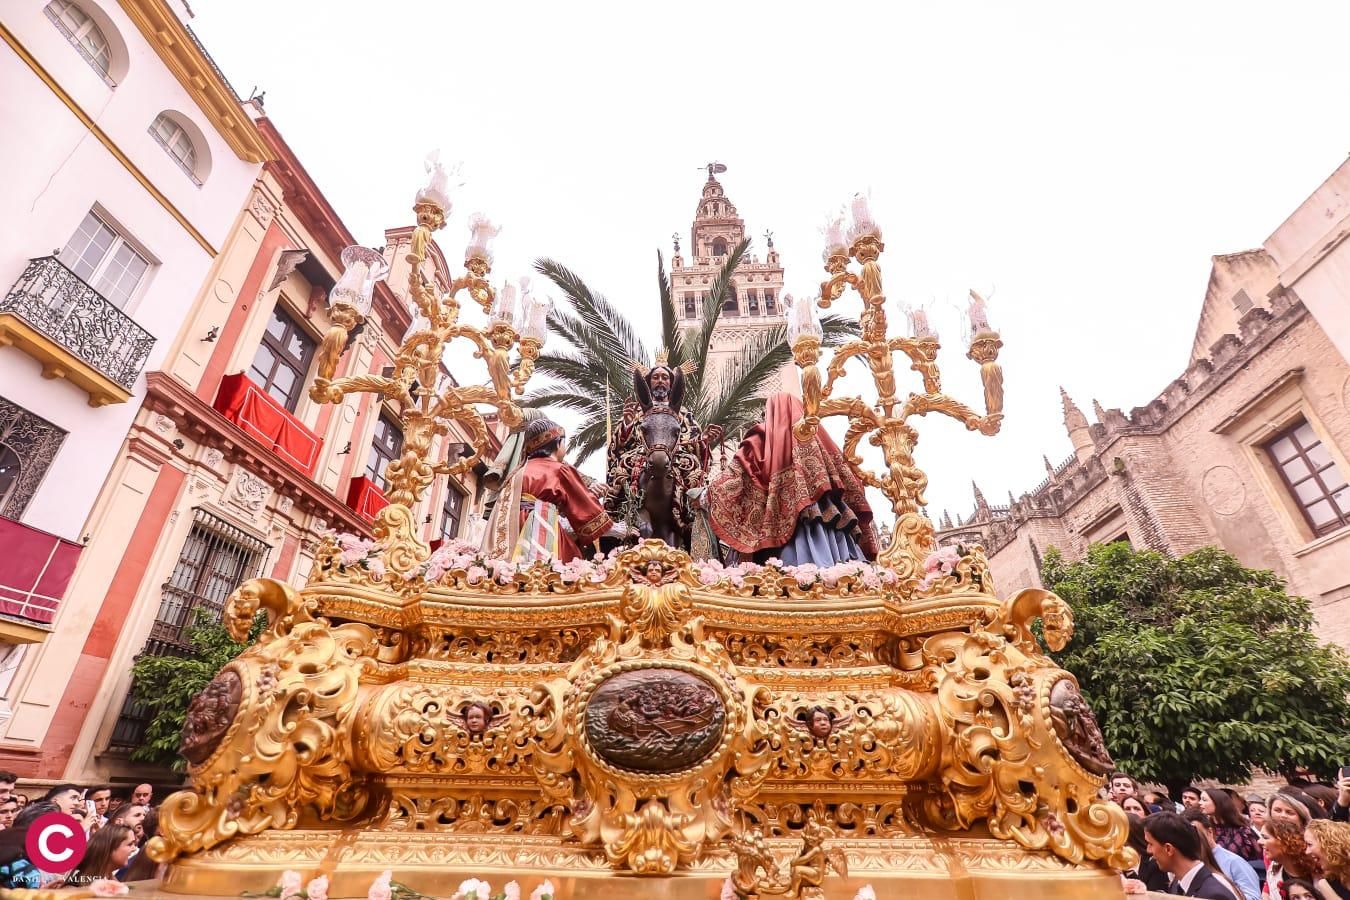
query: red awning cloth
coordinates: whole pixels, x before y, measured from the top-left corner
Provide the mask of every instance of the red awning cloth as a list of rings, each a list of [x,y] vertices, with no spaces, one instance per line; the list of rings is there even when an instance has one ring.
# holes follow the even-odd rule
[[[213,408],[244,431],[272,448],[280,458],[307,475],[313,476],[322,444],[322,440],[242,373],[223,377]]]
[[[350,484],[347,501],[349,507],[353,509],[357,514],[368,520],[373,521],[378,513],[389,504],[382,490],[368,478],[362,476],[353,479]]]
[[[66,591],[83,547],[79,544],[55,536],[0,516],[0,546],[5,550],[0,556],[0,615],[48,625],[52,623],[58,606]]]

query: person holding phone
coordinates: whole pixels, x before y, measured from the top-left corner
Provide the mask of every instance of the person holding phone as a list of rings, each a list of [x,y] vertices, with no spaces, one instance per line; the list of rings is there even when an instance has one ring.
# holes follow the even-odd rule
[[[1330,817],[1333,821],[1342,822],[1350,822],[1350,766],[1340,766],[1337,777],[1337,798],[1330,809]]]

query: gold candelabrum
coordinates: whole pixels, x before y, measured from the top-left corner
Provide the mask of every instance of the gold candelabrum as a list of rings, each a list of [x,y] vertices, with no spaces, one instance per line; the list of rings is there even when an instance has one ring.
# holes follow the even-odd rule
[[[961,421],[968,429],[992,436],[999,431],[1003,417],[1002,369],[996,360],[1003,341],[982,316],[983,298],[979,298],[979,315],[972,315],[973,335],[967,357],[981,364],[986,411],[983,415],[943,392],[937,356],[940,345],[920,312],[914,335],[890,335],[879,258],[884,248],[879,230],[863,210],[847,246],[836,237],[825,253],[826,279],[815,302],[803,301],[788,310],[791,348],[801,375],[804,415],[793,429],[798,441],[811,441],[825,418],[841,415],[849,420],[842,450],[858,477],[888,497],[897,520],[890,542],[877,561],[895,570],[900,579],[918,578],[935,543],[933,523],[921,513],[928,476],[913,461],[918,434],[909,419],[937,412]],[[837,348],[821,376],[821,331],[812,307],[827,309],[842,296],[850,286],[863,298],[859,337]],[[860,397],[834,397],[834,389],[851,358],[865,361],[878,394],[873,404]],[[922,380],[922,391],[899,396],[893,356],[903,352]],[[865,468],[857,447],[864,437],[883,454],[887,471],[879,475]],[[860,264],[860,271],[849,270],[850,260]]]
[[[473,236],[465,254],[465,272],[442,291],[422,270],[433,232],[444,227],[450,201],[434,184],[419,193],[414,208],[417,220],[406,261],[410,264],[407,287],[418,313],[396,353],[391,374],[362,374],[334,377],[352,330],[364,319],[370,307],[373,284],[389,270],[375,252],[357,246],[344,251],[345,272],[329,298],[331,325],[319,348],[317,373],[309,395],[316,403],[339,403],[350,393],[370,393],[397,405],[403,432],[402,452],[387,466],[389,504],[377,515],[373,528],[376,540],[386,547],[389,570],[404,578],[429,557],[430,549],[417,535],[412,508],[437,476],[455,476],[470,470],[488,449],[488,430],[480,406],[494,407],[502,424],[514,428],[524,420],[516,399],[522,395],[543,344],[548,303],[524,294],[518,330],[515,287],[508,285],[499,293],[488,282],[493,258],[488,244],[497,231],[485,218],[475,217],[470,224]],[[475,346],[474,358],[483,360],[490,377],[487,384],[461,385],[440,372],[446,346],[459,339]],[[467,430],[472,454],[456,461],[432,456],[434,438],[448,434],[452,422]],[[466,293],[491,319],[485,329],[460,321],[460,293]],[[511,353],[519,354],[513,371]]]

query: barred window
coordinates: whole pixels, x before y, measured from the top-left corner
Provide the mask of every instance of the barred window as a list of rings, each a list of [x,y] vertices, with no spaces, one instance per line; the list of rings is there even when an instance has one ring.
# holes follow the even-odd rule
[[[201,621],[218,622],[228,596],[245,581],[262,574],[270,546],[234,525],[198,507],[191,529],[170,577],[162,586],[160,607],[141,655],[162,656],[192,656],[193,650],[188,639],[189,630]],[[148,709],[128,694],[110,740],[112,749],[131,750],[141,746],[151,717]]]

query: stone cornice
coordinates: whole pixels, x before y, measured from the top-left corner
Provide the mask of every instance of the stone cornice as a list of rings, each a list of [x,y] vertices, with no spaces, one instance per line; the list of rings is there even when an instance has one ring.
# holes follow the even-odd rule
[[[182,433],[207,446],[217,448],[232,462],[240,463],[272,485],[279,494],[292,498],[297,508],[320,516],[332,527],[355,534],[370,536],[369,524],[320,485],[282,460],[271,450],[227,420],[220,413],[167,373],[157,371],[146,374],[147,391],[144,406],[171,418]]]
[[[165,0],[119,0],[120,4],[152,48],[239,158],[250,163],[264,163],[272,157],[257,128],[215,66]]]

